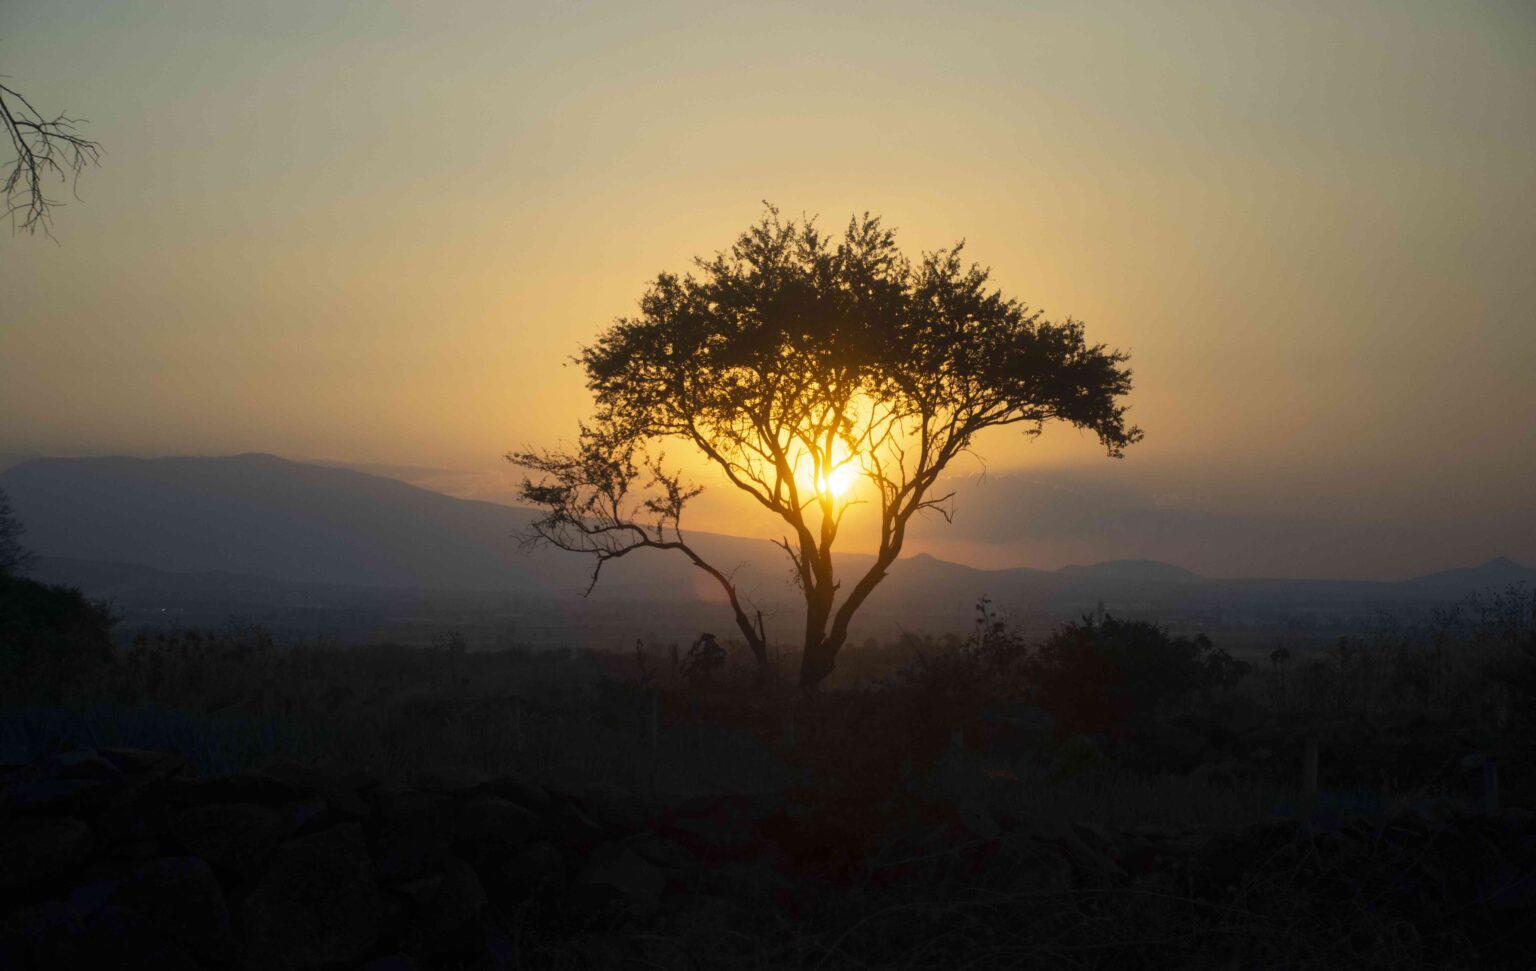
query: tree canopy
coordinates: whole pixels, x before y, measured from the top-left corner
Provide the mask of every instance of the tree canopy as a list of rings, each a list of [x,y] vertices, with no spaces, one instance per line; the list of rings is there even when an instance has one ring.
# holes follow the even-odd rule
[[[695,273],[659,275],[641,299],[638,314],[617,321],[577,355],[597,404],[574,449],[513,452],[509,460],[540,475],[523,481],[522,497],[545,509],[529,540],[595,556],[594,584],[605,562],[642,548],[676,549],[723,585],[742,635],[761,662],[767,659],[761,620],[750,615],[729,576],[699,556],[680,529],[684,507],[700,490],[667,465],[662,449],[669,444],[696,450],[736,488],[783,521],[787,532],[776,541],[789,558],[807,606],[800,683],[813,688],[830,672],[853,617],[900,554],[912,516],[929,509],[947,517],[950,495],[935,492],[941,472],[986,429],[1010,425],[1036,436],[1047,422],[1062,421],[1093,432],[1112,457],[1142,437],[1127,421],[1121,399],[1132,388],[1126,355],[1086,341],[1081,322],[1052,320],[990,286],[988,270],[963,259],[963,243],[908,259],[877,216],[853,217],[840,237],[823,233],[812,219],[787,220],[772,206],[726,250],[696,262]],[[834,573],[832,551],[850,503],[844,494],[854,481],[879,513],[875,563],[847,587]]]

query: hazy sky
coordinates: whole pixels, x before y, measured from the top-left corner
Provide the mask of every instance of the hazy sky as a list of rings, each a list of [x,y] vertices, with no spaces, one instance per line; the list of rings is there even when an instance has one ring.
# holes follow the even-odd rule
[[[578,373],[561,362],[637,299],[649,277],[726,244],[769,201],[841,224],[853,210],[883,213],[912,252],[962,238],[1005,290],[1133,354],[1133,415],[1148,437],[1119,463],[1074,432],[1027,444],[1004,432],[981,443],[992,476],[950,538],[930,529],[932,549],[998,565],[1097,555],[1165,555],[1210,572],[1392,576],[1505,553],[1536,561],[1536,12],[1529,3],[912,3],[112,2],[0,0],[0,71],[42,106],[83,116],[108,153],[57,221],[58,246],[40,237],[0,240],[0,451],[151,454],[255,452],[481,471],[507,449],[569,437],[588,402]],[[1065,545],[1005,524],[1058,515],[1028,498],[1044,489],[1087,498],[1073,508],[1159,509],[1208,524],[1161,540],[1095,523]],[[702,508],[699,526],[738,527],[731,504],[716,498]]]

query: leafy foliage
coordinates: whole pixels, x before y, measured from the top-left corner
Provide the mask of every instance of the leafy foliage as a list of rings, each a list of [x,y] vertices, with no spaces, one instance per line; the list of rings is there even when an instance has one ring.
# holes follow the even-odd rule
[[[683,677],[690,686],[699,687],[708,685],[715,675],[726,663],[727,653],[712,634],[704,633],[694,642],[680,664],[680,670]]]
[[[1144,621],[1125,621],[1108,616],[1083,618],[1081,622],[1066,624],[1053,633],[1029,660],[1030,680],[1037,686],[1042,702],[1063,725],[1082,732],[1122,729],[1135,718],[1210,689],[1232,687],[1248,673],[1250,666],[1216,647],[1205,635],[1174,637],[1158,625]]]
[[[41,688],[45,694],[57,696],[65,686],[112,660],[111,628],[117,623],[109,607],[86,598],[78,589],[44,584],[29,579],[0,574],[0,682],[8,686],[28,684]]]
[[[1018,426],[1034,436],[1051,420],[1093,431],[1112,457],[1142,437],[1127,421],[1121,399],[1132,388],[1124,354],[1087,342],[1079,321],[1055,322],[991,287],[987,269],[963,261],[963,244],[907,259],[878,217],[853,218],[839,239],[823,234],[813,221],[785,220],[770,206],[762,219],[715,257],[696,261],[698,274],[660,274],[641,300],[639,315],[619,320],[578,356],[598,406],[573,451],[515,451],[507,459],[543,476],[523,481],[522,498],[547,510],[530,539],[595,556],[594,584],[604,563],[641,548],[677,549],[722,584],[746,642],[764,662],[761,626],[748,614],[729,576],[699,558],[680,530],[684,507],[700,490],[666,465],[660,447],[669,443],[687,446],[788,529],[778,543],[788,557],[807,609],[800,683],[811,688],[830,674],[852,619],[900,553],[911,517],[926,510],[949,516],[948,495],[934,494],[942,470],[990,427]],[[855,472],[878,512],[878,547],[873,565],[849,585],[833,574],[832,550],[849,505],[829,483]]]
[[[34,555],[21,544],[20,537],[24,531],[24,526],[12,511],[8,497],[4,491],[0,489],[0,575],[8,575],[24,572],[30,564]]]

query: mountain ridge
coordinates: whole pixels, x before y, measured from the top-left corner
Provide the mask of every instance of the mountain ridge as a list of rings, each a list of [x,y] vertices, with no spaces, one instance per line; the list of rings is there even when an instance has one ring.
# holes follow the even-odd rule
[[[512,561],[515,537],[539,512],[517,505],[451,496],[375,472],[363,472],[340,462],[303,462],[266,452],[245,452],[227,456],[93,456],[89,458],[29,458],[0,472],[0,484],[8,490],[40,553],[66,558],[129,562],[178,573],[229,572],[311,582],[418,587],[423,583],[475,589],[484,577],[503,575]],[[449,515],[467,530],[502,530],[505,556],[478,556],[466,570],[378,570],[352,560],[329,570],[293,570],[294,555],[268,559],[265,569],[230,564],[227,553],[154,555],[164,544],[150,544],[151,562],[143,558],[143,535],[130,544],[82,538],[91,517],[67,530],[59,524],[79,517],[82,510],[109,500],[102,488],[110,483],[142,490],[154,484],[170,493],[137,511],[184,519],[197,512],[208,513],[206,495],[219,491],[237,508],[269,510],[283,498],[314,501],[319,484],[348,491],[349,499],[334,499],[331,509],[312,510],[322,515],[286,515],[287,524],[323,533],[339,518],[360,528],[370,525],[397,527],[403,523],[401,504],[429,515]],[[1113,559],[1046,570],[1036,567],[979,567],[917,552],[899,560],[902,564],[989,576],[1064,576],[1154,582],[1407,582],[1424,585],[1465,585],[1479,582],[1536,581],[1536,570],[1502,555],[1469,567],[1453,567],[1401,581],[1345,581],[1329,578],[1213,578],[1158,559]],[[717,533],[696,533],[703,545],[738,547],[735,553],[775,563],[773,556],[763,556],[763,539]],[[360,501],[395,503],[383,522],[345,513]],[[86,500],[68,511],[60,507],[64,495]],[[37,478],[59,492],[45,500]],[[405,551],[398,542],[383,553],[399,558]],[[553,574],[563,582],[573,570],[557,567]],[[434,548],[429,536],[417,536],[420,548]],[[856,564],[869,556],[849,553],[844,560]],[[548,578],[543,563],[532,579]],[[68,472],[87,472],[65,483]],[[564,556],[567,566],[583,558]],[[214,472],[238,473],[220,479]],[[95,478],[95,487],[82,487]]]
[[[113,595],[148,616],[192,603],[207,615],[224,595],[232,606],[256,610],[366,602],[374,612],[389,612],[389,597],[439,602],[436,624],[495,603],[556,603],[569,623],[586,623],[580,615],[643,602],[657,605],[641,622],[673,631],[728,618],[718,586],[682,558],[649,549],[609,564],[590,598],[585,598],[592,560],[555,550],[520,551],[516,540],[536,511],[482,500],[455,498],[381,475],[298,462],[261,452],[227,457],[34,459],[0,472],[0,482],[28,531],[25,539],[48,563],[48,578],[82,587],[89,595]],[[1052,570],[1021,567],[988,570],[920,553],[898,559],[861,613],[860,630],[950,632],[967,629],[980,598],[1017,615],[1068,620],[1102,603],[1113,612],[1183,625],[1283,626],[1297,616],[1337,620],[1449,602],[1533,572],[1507,558],[1401,581],[1204,578],[1176,565],[1152,560],[1113,560]],[[768,541],[700,532],[692,537],[706,559],[736,571],[739,590],[785,636],[794,637],[803,610],[779,550]],[[840,557],[839,568],[852,575],[872,564],[870,555],[852,553]],[[605,630],[623,629],[618,617]]]

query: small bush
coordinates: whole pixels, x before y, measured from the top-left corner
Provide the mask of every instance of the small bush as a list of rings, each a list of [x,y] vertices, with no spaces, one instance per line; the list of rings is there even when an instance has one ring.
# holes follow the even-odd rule
[[[0,683],[7,696],[30,694],[55,701],[67,687],[87,678],[113,658],[111,631],[117,619],[106,605],[87,599],[77,588],[54,586],[15,576],[0,574]]]
[[[1195,695],[1233,686],[1249,672],[1249,665],[1216,648],[1206,636],[1175,637],[1156,624],[1144,621],[1123,621],[1107,616],[1064,625],[1051,635],[1030,658],[1026,670],[1041,703],[1065,729],[1077,732],[1119,732]]]

